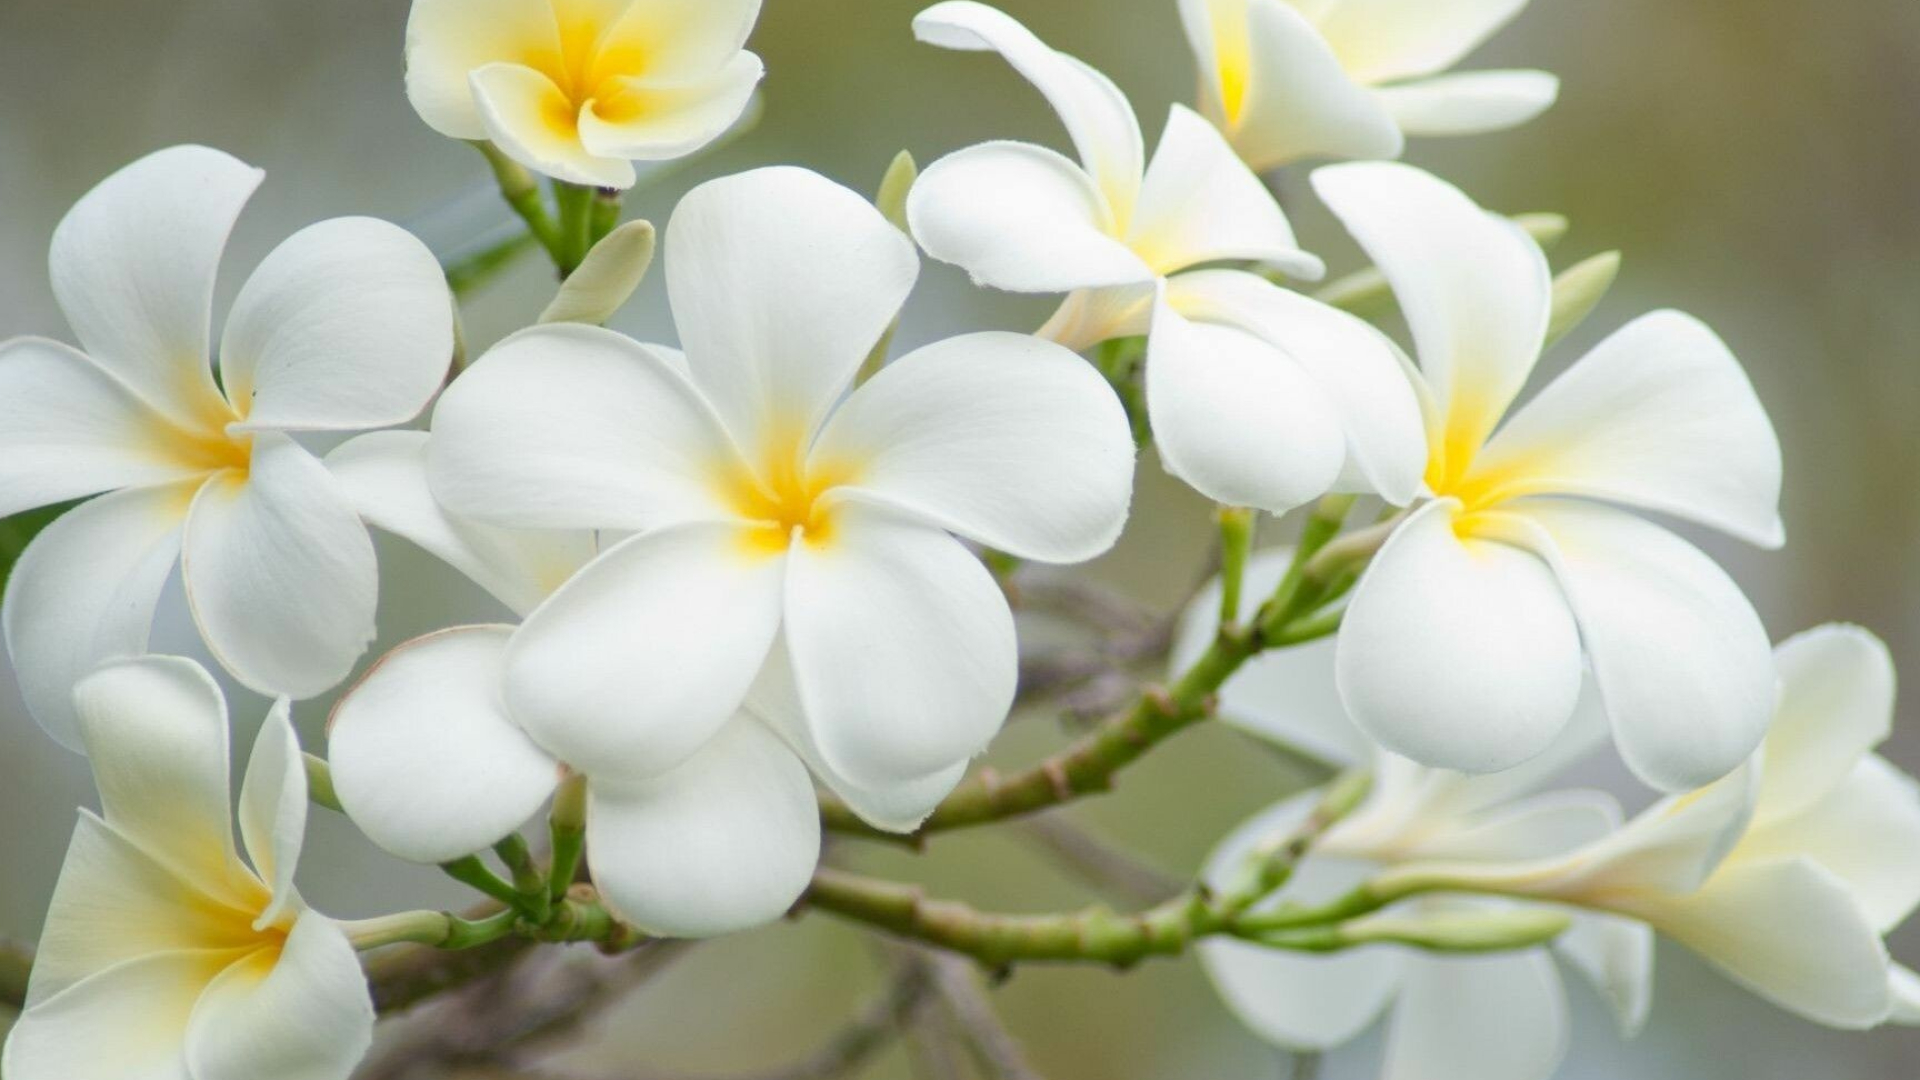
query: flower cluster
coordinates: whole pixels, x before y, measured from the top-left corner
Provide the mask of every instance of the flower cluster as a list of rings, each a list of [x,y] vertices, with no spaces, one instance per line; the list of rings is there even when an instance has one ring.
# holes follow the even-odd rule
[[[408,98],[435,131],[480,145],[526,233],[564,279],[543,319],[467,361],[448,270],[399,227],[356,217],[310,226],[269,254],[238,294],[215,349],[211,297],[225,238],[262,174],[217,150],[179,146],[136,161],[85,195],[55,232],[51,281],[81,347],[25,337],[0,345],[0,515],[73,501],[12,568],[0,616],[32,715],[94,768],[104,813],[82,812],[4,1067],[13,1080],[347,1076],[369,1043],[374,1015],[355,949],[714,936],[771,922],[801,903],[996,963],[1072,959],[1121,963],[1194,945],[1235,1013],[1278,1045],[1324,1050],[1392,1012],[1385,1076],[1545,1080],[1564,1054],[1566,1014],[1555,956],[1603,989],[1629,1035],[1647,1020],[1655,934],[1683,943],[1783,1008],[1839,1028],[1920,1021],[1920,977],[1891,961],[1883,939],[1920,901],[1920,788],[1874,752],[1892,723],[1892,661],[1867,631],[1823,626],[1774,649],[1750,601],[1716,562],[1641,511],[1780,546],[1781,453],[1769,419],[1730,349],[1699,320],[1671,311],[1635,319],[1520,404],[1543,351],[1592,310],[1618,264],[1604,258],[1555,277],[1540,234],[1399,158],[1407,139],[1517,126],[1551,106],[1559,84],[1540,71],[1447,73],[1526,0],[1179,0],[1201,77],[1197,110],[1175,104],[1151,156],[1133,107],[1115,82],[981,2],[945,0],[912,22],[923,43],[1002,58],[1054,108],[1075,155],[1016,141],[961,148],[919,172],[904,155],[874,201],[811,171],[777,166],[706,181],[682,198],[663,231],[674,347],[604,328],[651,266],[654,229],[618,217],[636,162],[690,156],[742,121],[764,72],[746,46],[758,0],[415,0],[407,34]],[[999,821],[1091,793],[1162,739],[1213,714],[1340,772],[1228,836],[1187,894],[1130,920],[984,916],[821,866],[823,828],[884,838]],[[1220,509],[1221,578],[1188,612],[1168,683],[1023,777],[968,776],[1022,692],[1017,607],[1027,564],[1084,564],[1122,536],[1141,448]],[[496,905],[475,919],[428,911],[344,924],[306,909],[292,883],[311,796],[401,860],[442,866]],[[374,640],[379,574],[369,527],[407,539],[467,575],[518,621],[446,628],[400,645],[350,678]],[[889,355],[923,252],[992,289],[1062,297],[1037,332],[983,330]],[[208,658],[240,684],[275,699],[239,796],[243,862],[231,837],[225,700],[196,661],[143,655],[164,587],[177,568]],[[1323,156],[1310,187],[1374,264],[1328,288],[1262,174]],[[1610,796],[1543,788],[1606,742],[1663,799],[1628,821]],[[301,754],[290,709],[343,685],[322,756]],[[1312,504],[1298,547],[1252,556],[1254,522]],[[1412,356],[1361,311],[1403,315]],[[1358,497],[1382,505],[1375,525],[1342,531]],[[547,809],[544,861],[522,834]],[[317,433],[354,434],[322,456]]]

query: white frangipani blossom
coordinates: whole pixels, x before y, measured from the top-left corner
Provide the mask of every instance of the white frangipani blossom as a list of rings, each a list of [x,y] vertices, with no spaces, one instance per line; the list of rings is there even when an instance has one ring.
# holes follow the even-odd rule
[[[1798,635],[1776,651],[1783,688],[1778,711],[1762,749],[1748,765],[1703,790],[1661,801],[1611,836],[1558,858],[1505,867],[1408,864],[1385,877],[1387,888],[1409,881],[1443,882],[1560,902],[1641,920],[1700,954],[1747,988],[1786,1009],[1835,1028],[1863,1028],[1912,1015],[1912,972],[1890,963],[1884,939],[1920,902],[1920,786],[1872,750],[1891,732],[1895,672],[1882,642],[1857,627],[1826,626]]]
[[[263,1077],[346,1080],[370,1043],[375,1014],[354,948],[343,928],[306,907],[292,881],[304,838],[308,798],[306,775],[284,697],[273,706],[256,742],[238,802],[240,831],[248,861],[241,861],[233,840],[226,705],[216,684],[198,665],[180,658],[154,656],[109,662],[75,690],[78,724],[101,795],[102,816],[83,810],[49,911],[24,1010],[5,1044],[4,1073],[13,1080],[259,1080]]]
[[[1130,498],[1133,450],[1122,407],[1098,373],[1056,344],[1012,333],[970,334],[911,352],[847,394],[860,363],[891,322],[918,274],[912,244],[861,197],[812,173],[777,167],[703,184],[681,202],[666,233],[666,282],[687,356],[592,327],[552,325],[519,334],[490,351],[449,389],[436,412],[427,462],[434,493],[450,512],[504,527],[629,531],[531,614],[506,648],[502,696],[512,720],[553,757],[584,773],[642,783],[687,762],[733,721],[759,678],[754,708],[792,721],[787,737],[848,785],[880,788],[953,777],[998,729],[1012,700],[1017,665],[1012,619],[1000,587],[953,533],[1026,559],[1074,563],[1105,551],[1121,531]],[[762,673],[771,658],[790,658],[791,702]]]
[[[1386,160],[1401,156],[1406,136],[1457,136],[1502,130],[1527,122],[1549,108],[1558,97],[1558,79],[1544,71],[1516,70],[1445,73],[1524,10],[1529,0],[1179,0],[1183,24],[1199,65],[1201,107],[1251,167],[1262,172],[1312,156]]]
[[[526,167],[570,183],[625,189],[635,184],[634,160],[668,160],[693,153],[726,131],[741,116],[764,72],[760,59],[743,48],[759,14],[760,0],[414,0],[407,30],[407,92],[417,112],[434,130],[457,140],[488,140]]]
[[[926,9],[913,24],[921,39],[946,48],[996,51],[1040,90],[1062,119],[1081,159],[1078,164],[1049,149],[1018,142],[991,142],[956,152],[929,166],[911,191],[907,209],[915,237],[932,257],[963,267],[978,284],[1016,292],[1072,294],[1041,334],[1078,351],[1117,336],[1150,335],[1144,382],[1155,443],[1168,470],[1218,502],[1283,512],[1333,490],[1376,492],[1399,505],[1413,498],[1424,461],[1418,410],[1391,342],[1364,322],[1244,271],[1190,268],[1223,260],[1257,260],[1317,278],[1323,264],[1299,248],[1282,208],[1212,126],[1185,107],[1174,107],[1156,153],[1148,164],[1138,123],[1126,97],[1106,76],[1045,44],[1010,16],[970,0],[954,0]]]
[[[1705,324],[1673,311],[1645,315],[1608,339],[1507,418],[1541,353],[1551,312],[1552,279],[1540,247],[1516,225],[1482,210],[1447,183],[1406,165],[1365,163],[1326,167],[1313,175],[1316,188],[1389,278],[1413,334],[1429,445],[1425,503],[1399,526],[1366,570],[1346,613],[1338,649],[1338,685],[1351,718],[1388,749],[1430,765],[1485,773],[1515,765],[1551,744],[1581,693],[1584,654],[1626,763],[1644,780],[1669,792],[1693,789],[1730,772],[1759,745],[1774,703],[1775,680],[1765,630],[1739,587],[1707,556],[1671,532],[1629,513],[1622,506],[1680,516],[1768,547],[1780,546],[1781,454],[1773,428],[1737,360]]]
[[[55,233],[50,261],[54,291],[85,351],[35,337],[0,344],[0,515],[108,491],[57,519],[23,554],[8,584],[4,604],[5,640],[35,717],[63,744],[79,748],[70,695],[73,684],[106,657],[144,653],[161,588],[179,563],[195,623],[218,661],[250,689],[298,699],[320,693],[344,678],[373,637],[378,573],[371,541],[337,482],[291,432],[360,430],[402,423],[422,410],[440,385],[454,353],[451,300],[440,267],[425,246],[394,225],[363,218],[328,220],[295,234],[267,257],[240,290],[221,337],[216,385],[210,322],[216,272],[230,228],[263,175],[226,154],[200,147],[176,147],[138,161],[101,183],[72,209]]]

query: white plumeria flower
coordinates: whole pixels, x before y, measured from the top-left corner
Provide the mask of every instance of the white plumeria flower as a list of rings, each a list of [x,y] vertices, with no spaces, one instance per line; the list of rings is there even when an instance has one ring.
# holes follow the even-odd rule
[[[414,0],[407,30],[407,92],[418,114],[435,130],[457,140],[489,140],[526,167],[570,183],[624,189],[636,183],[635,160],[667,160],[691,154],[725,132],[741,116],[764,72],[760,58],[742,49],[759,14],[760,0]]]
[[[1625,1031],[1636,1031],[1647,1015],[1652,936],[1641,924],[1602,915],[1583,915],[1553,946],[1482,956],[1445,956],[1392,945],[1368,946],[1320,956],[1279,951],[1227,938],[1211,938],[1198,945],[1203,965],[1230,1008],[1263,1039],[1294,1050],[1324,1050],[1346,1044],[1383,1014],[1391,1014],[1383,1076],[1391,1080],[1547,1080],[1565,1052],[1568,1026],[1565,996],[1552,953],[1573,965],[1607,994]],[[1273,903],[1329,903],[1387,867],[1418,860],[1507,861],[1559,854],[1605,835],[1619,824],[1619,808],[1605,795],[1580,791],[1533,794],[1555,774],[1599,745],[1605,729],[1597,718],[1568,732],[1552,750],[1507,773],[1472,776],[1426,768],[1378,749],[1343,716],[1334,689],[1330,641],[1265,654],[1246,665],[1221,690],[1221,713],[1225,721],[1261,739],[1308,751],[1342,767],[1370,766],[1375,782],[1360,807],[1321,838]],[[1320,798],[1310,791],[1259,814],[1229,835],[1209,858],[1208,880],[1225,887],[1251,852],[1298,827]],[[1173,655],[1176,666],[1202,654],[1217,630],[1218,582],[1188,609]],[[1290,551],[1258,555],[1248,568],[1247,617],[1284,574]],[[1397,917],[1521,907],[1508,900],[1416,900],[1388,912]]]
[[[56,740],[79,749],[70,695],[73,684],[105,658],[145,652],[158,595],[178,562],[194,618],[214,657],[248,688],[299,699],[322,692],[343,679],[373,638],[378,574],[371,540],[336,482],[290,432],[366,430],[405,422],[425,407],[445,377],[454,350],[451,298],[437,261],[421,243],[396,226],[362,217],[325,221],[293,235],[262,262],[236,298],[220,344],[220,386],[215,383],[210,319],[216,272],[229,230],[263,175],[226,154],[182,146],[144,158],[104,181],[77,204],[57,229],[50,254],[53,289],[85,351],[40,338],[0,344],[0,515],[107,491],[58,519],[24,552],[8,585],[3,608],[6,640],[29,708]]]
[[[1314,156],[1388,160],[1402,155],[1406,136],[1460,136],[1508,129],[1537,117],[1555,102],[1560,84],[1552,74],[1527,69],[1443,74],[1522,12],[1529,0],[1179,0],[1183,24],[1199,65],[1201,107],[1253,169],[1264,171]]]
[[[1702,790],[1658,802],[1616,834],[1563,857],[1509,868],[1406,866],[1395,873],[1414,880],[1457,880],[1471,887],[1558,901],[1639,919],[1703,956],[1750,990],[1811,1020],[1840,1028],[1862,1028],[1911,1014],[1912,973],[1890,965],[1884,939],[1920,902],[1920,787],[1872,750],[1891,732],[1894,668],[1880,640],[1858,628],[1827,625],[1792,638],[1776,652],[1783,686],[1779,708],[1762,750],[1748,766]]]
[[[1014,19],[982,4],[959,0],[926,9],[913,24],[921,39],[946,48],[996,51],[1040,90],[1064,122],[1082,162],[1032,144],[996,141],[957,152],[929,166],[909,194],[908,213],[915,236],[930,256],[965,268],[980,285],[1017,292],[1072,294],[1041,334],[1077,350],[1117,337],[1150,334],[1145,380],[1148,413],[1162,460],[1172,473],[1221,503],[1283,512],[1333,490],[1376,492],[1399,505],[1413,498],[1424,462],[1418,408],[1390,342],[1362,321],[1242,271],[1189,269],[1219,260],[1259,260],[1316,278],[1325,268],[1299,247],[1281,207],[1211,125],[1185,107],[1175,106],[1152,163],[1146,165],[1139,125],[1123,93],[1104,75],[1043,43]]]
[[[1772,427],[1738,361],[1705,324],[1671,310],[1646,316],[1614,334],[1502,423],[1543,350],[1553,284],[1544,254],[1518,226],[1480,209],[1457,189],[1417,169],[1385,162],[1330,166],[1313,175],[1317,189],[1391,281],[1417,346],[1430,452],[1425,485],[1432,498],[1397,527],[1353,594],[1340,637],[1338,683],[1349,713],[1375,740],[1421,763],[1475,772],[1495,771],[1523,761],[1552,742],[1582,691],[1584,653],[1626,762],[1643,780],[1668,791],[1690,790],[1728,773],[1758,746],[1773,708],[1775,682],[1765,630],[1739,587],[1708,556],[1670,532],[1616,507],[1621,505],[1684,517],[1764,546],[1780,546],[1781,453]]]
[[[284,697],[274,704],[260,733],[241,789],[238,824],[250,865],[240,859],[233,840],[226,704],[215,681],[190,660],[156,656],[111,662],[81,682],[75,693],[80,728],[101,795],[103,817],[83,810],[48,914],[23,1013],[5,1044],[4,1073],[13,1080],[89,1080],[135,1076],[148,1080],[257,1080],[262,1077],[345,1080],[370,1044],[375,1011],[354,949],[342,927],[306,907],[292,881],[304,838],[308,796],[306,775]]]
[[[436,412],[428,459],[434,493],[451,512],[505,527],[629,531],[530,615],[506,651],[503,698],[513,720],[554,757],[589,774],[655,778],[695,755],[733,719],[770,656],[790,655],[805,737],[832,773],[856,785],[888,786],[952,775],[996,733],[1012,700],[1017,664],[1012,617],[1000,587],[952,532],[1026,559],[1073,563],[1105,551],[1120,533],[1130,497],[1133,451],[1123,410],[1105,381],[1066,349],[1029,336],[983,332],[911,352],[841,399],[912,286],[919,268],[910,242],[861,197],[810,172],[779,167],[710,182],[684,198],[666,231],[666,281],[687,357],[593,327],[552,325],[525,332],[494,348],[448,390]]]

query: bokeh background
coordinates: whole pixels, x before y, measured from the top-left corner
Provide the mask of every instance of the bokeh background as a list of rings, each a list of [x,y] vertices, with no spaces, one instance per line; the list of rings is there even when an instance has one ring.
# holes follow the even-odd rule
[[[1562,103],[1527,129],[1469,140],[1416,142],[1409,158],[1459,182],[1490,208],[1564,212],[1575,225],[1556,262],[1618,247],[1627,255],[1624,279],[1574,347],[1641,311],[1672,304],[1707,318],[1746,362],[1780,429],[1787,455],[1788,550],[1772,555],[1702,536],[1750,590],[1776,637],[1828,619],[1858,621],[1885,635],[1905,668],[1920,671],[1920,8],[1909,0],[1539,0],[1467,66],[1545,67],[1564,78]],[[225,295],[278,239],[320,217],[363,212],[408,224],[449,255],[505,225],[476,154],[425,129],[402,97],[403,0],[0,0],[0,333],[66,334],[45,280],[46,241],[63,210],[102,176],[147,151],[188,140],[225,148],[270,172],[230,249]],[[747,136],[642,190],[632,211],[663,223],[676,196],[700,178],[776,161],[803,164],[865,190],[903,146],[923,160],[989,136],[1064,142],[1034,93],[996,60],[916,47],[908,30],[914,0],[769,0],[753,44],[769,67],[764,120]],[[696,949],[673,973],[583,1032],[569,1056],[596,1076],[742,1070],[796,1056],[859,1004],[875,983],[874,955],[855,935],[816,917]],[[1571,985],[1576,1027],[1566,1077],[1658,1080],[1899,1079],[1920,1074],[1920,1033],[1827,1033],[1744,995],[1678,950],[1662,949],[1654,1020],[1637,1042],[1621,1043],[1585,985]],[[1042,1074],[1060,1080],[1285,1077],[1288,1060],[1234,1025],[1191,960],[1131,973],[1025,969],[997,997]],[[1223,731],[1200,731],[1174,744],[1077,819],[1172,872],[1189,873],[1214,837],[1300,780]],[[76,805],[93,797],[83,764],[42,737],[0,676],[0,934],[35,935]],[[1169,102],[1190,97],[1193,75],[1172,0],[1004,0],[1044,37],[1112,74],[1133,97],[1152,139]],[[1081,903],[1088,892],[1018,837],[954,836],[922,856],[860,855],[861,862],[988,905],[1038,909]],[[1177,604],[1207,559],[1207,508],[1147,464],[1136,522],[1122,548],[1092,571],[1164,608]],[[459,898],[434,875],[381,858],[340,821],[320,814],[301,883],[318,907],[346,917]],[[383,643],[494,611],[464,581],[397,543],[384,543]],[[974,292],[955,271],[929,266],[902,333],[905,345],[970,328],[1036,326],[1047,305]],[[530,321],[552,284],[531,260],[468,304],[468,331],[479,345]],[[1351,249],[1293,174],[1280,181],[1306,241],[1350,267]],[[615,325],[644,337],[672,339],[657,276]],[[1051,722],[1020,723],[996,753],[1012,762],[1032,757],[1060,738]],[[1920,695],[1909,696],[1889,756],[1920,772]],[[1341,1080],[1375,1075],[1377,1039],[1331,1055],[1322,1075]],[[176,594],[155,643],[194,652]],[[249,739],[265,703],[236,691],[236,738]],[[296,711],[310,746],[319,746],[325,701]],[[896,1051],[867,1074],[897,1080],[913,1074]],[[1920,959],[1920,933],[1895,938],[1909,963]]]

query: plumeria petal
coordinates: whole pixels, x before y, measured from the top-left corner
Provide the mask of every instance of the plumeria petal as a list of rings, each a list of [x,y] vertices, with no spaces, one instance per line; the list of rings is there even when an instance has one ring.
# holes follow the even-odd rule
[[[42,1002],[21,1017],[9,1034],[0,1065],[6,1076],[20,1080],[69,1080],[81,1077],[134,1077],[140,1080],[199,1080],[190,1070],[184,1053],[190,1015],[207,984],[242,953],[192,951],[150,954],[107,969]]]
[[[793,545],[787,584],[785,632],[810,732],[834,771],[859,784],[876,785],[914,780],[962,762],[982,750],[1002,724],[1013,701],[1017,665],[1013,620],[1002,591],[980,562],[957,541],[935,529],[875,510],[848,504],[838,509],[832,541],[816,549],[802,538]]]
[[[203,474],[206,466],[178,450],[187,434],[119,379],[70,346],[42,339],[23,338],[0,344],[0,517],[108,490],[174,482]]]
[[[804,765],[778,738],[752,718],[734,720],[686,762],[650,780],[613,784],[596,779],[590,786],[588,834],[594,880],[610,906],[635,925],[660,936],[703,937],[744,929],[777,919],[797,900],[809,881],[820,853],[820,828],[813,790]]]
[[[406,87],[410,102],[429,126],[452,139],[477,140],[488,137],[487,127],[476,105],[469,75],[478,68],[543,48],[555,54],[560,50],[559,28],[549,0],[417,0],[411,6],[406,35]]]
[[[1888,852],[1920,850],[1920,791],[1914,780],[1876,754],[1860,761],[1825,798],[1789,818],[1771,823],[1759,822],[1735,851],[1734,860],[1762,860],[1805,855],[1842,880],[1874,927],[1885,934],[1903,922],[1920,904],[1920,860],[1889,856]],[[1776,760],[1770,746],[1766,759],[1769,764]],[[1760,805],[1766,806],[1767,793],[1763,786]]]
[[[734,59],[746,43],[761,9],[761,0],[633,0],[606,30],[600,47],[612,50],[630,49],[641,54],[645,77],[662,81],[696,79],[720,69]]]
[[[583,110],[579,120],[579,137],[586,150],[597,157],[648,161],[667,160],[693,153],[725,133],[742,116],[765,72],[761,60],[751,53],[735,52],[731,61],[715,72],[693,82],[660,84],[652,78],[628,80],[616,97]]]
[[[1517,802],[1490,815],[1448,823],[1445,829],[1434,829],[1432,838],[1409,846],[1403,857],[1450,861],[1497,862],[1539,859],[1563,854],[1600,839],[1620,826],[1623,818],[1618,804],[1611,796],[1600,792],[1570,790],[1553,792]]]
[[[366,980],[352,945],[338,926],[321,916],[308,912],[296,921],[282,949],[263,949],[222,972],[208,987],[194,1009],[186,1040],[186,1055],[194,1080],[346,1080],[371,1044],[374,1015]]]
[[[183,522],[199,481],[189,481],[161,487],[134,489],[103,495],[60,516],[31,542],[13,567],[0,608],[7,646],[25,703],[34,717],[53,738],[71,750],[82,749],[72,702],[72,686],[106,659],[145,653],[159,597],[179,558]]]
[[[451,629],[407,642],[384,657],[337,705],[329,725],[329,758],[336,789],[348,816],[381,848],[411,862],[443,864],[491,846],[530,820],[560,781],[560,767],[514,724],[499,691],[503,660],[513,630],[505,626],[477,626]]]
[[[1920,1026],[1920,974],[1902,965],[1893,964],[1890,980],[1890,990],[1893,1000],[1890,1022],[1906,1026]]]
[[[503,152],[525,166],[565,182],[619,189],[631,188],[638,176],[630,160],[595,155],[581,141],[575,107],[562,88],[543,72],[512,62],[495,62],[470,72],[471,90],[488,137]]]
[[[877,502],[1023,558],[1062,563],[1082,562],[1108,550],[1119,536],[1131,500],[1134,448],[1127,418],[1114,392],[1092,367],[1063,348],[1027,335],[989,332],[950,338],[895,360],[854,393],[823,430],[810,459],[827,467],[838,461],[859,462],[845,497]]]
[[[255,918],[254,929],[263,931],[288,911],[302,906],[293,880],[305,839],[308,798],[308,783],[301,748],[291,725],[289,700],[281,698],[272,706],[258,734],[241,789],[238,814],[241,835],[248,858],[272,896],[272,902]]]
[[[1544,950],[1533,949],[1510,954],[1473,957],[1410,956],[1405,960],[1400,993],[1389,1030],[1382,1080],[1537,1080],[1554,1075],[1567,1050],[1569,1024],[1564,989],[1550,957]]]
[[[1447,3],[1434,3],[1429,0],[1339,0],[1321,18],[1319,27],[1347,69],[1364,82],[1382,82],[1427,76],[1449,68],[1503,27],[1526,7],[1528,0],[1453,0]]]
[[[1885,644],[1870,632],[1854,626],[1828,625],[1806,631],[1783,642],[1773,653],[1780,680],[1780,699],[1766,739],[1766,761],[1756,821],[1762,825],[1790,818],[1810,809],[1845,785],[1859,762],[1890,735],[1893,723],[1896,683],[1894,664]]]
[[[598,778],[603,773],[652,776],[684,761],[728,722],[744,699],[779,627],[785,560],[753,550],[737,525],[690,525],[639,535],[609,549],[535,611],[516,634],[506,656],[505,699],[514,718],[549,754]]]
[[[343,444],[324,459],[329,471],[338,479],[364,521],[406,539],[456,568],[518,614],[525,615],[595,556],[595,535],[587,530],[502,529],[449,514],[433,496],[427,477],[429,436],[425,432],[385,431],[366,434]]]
[[[1265,185],[1236,155],[1220,132],[1191,109],[1176,104],[1171,110],[1165,131],[1145,176],[1128,238],[1130,247],[1161,275],[1224,259],[1262,261],[1302,278],[1316,279],[1324,275],[1325,263],[1301,249],[1284,212]]]
[[[1588,979],[1612,1009],[1622,1038],[1632,1039],[1643,1029],[1651,1009],[1655,938],[1652,928],[1636,920],[1596,913],[1583,913],[1575,917],[1572,926],[1554,942],[1553,951]]]
[[[1780,447],[1769,419],[1735,357],[1711,330],[1691,316],[1669,311],[1647,315],[1617,332],[1520,410],[1475,462],[1467,483],[1511,496],[1532,493],[1579,495],[1624,503],[1690,518],[1765,547],[1777,547],[1785,540],[1778,509],[1782,471]]]
[[[229,471],[214,478],[195,496],[184,536],[183,575],[194,618],[214,655],[244,685],[263,693],[306,699],[340,683],[375,636],[378,572],[372,541],[340,486],[313,455],[284,435],[265,431],[255,436],[250,472],[243,478]]]
[[[1516,70],[1458,73],[1379,89],[1381,102],[1403,132],[1409,135],[1446,136],[1468,135],[1509,129],[1534,119],[1553,105],[1559,94],[1559,79],[1545,72]]]
[[[264,174],[223,153],[202,147],[182,146],[160,151],[129,165],[102,182],[78,202],[56,230],[50,257],[54,293],[86,352],[139,395],[183,425],[199,427],[231,420],[210,372],[211,310],[218,264],[232,226]]]
[[[918,258],[911,242],[862,196],[805,170],[777,166],[708,182],[688,194],[675,210],[666,235],[666,277],[674,315],[695,379],[752,462],[803,445],[900,309],[918,274]]]
[[[1158,282],[1149,281],[1130,285],[1076,290],[1069,295],[1036,335],[1079,353],[1114,338],[1144,336],[1149,330]]]
[[[1472,772],[1493,772],[1519,764],[1549,747],[1574,712],[1581,684],[1580,643],[1573,618],[1548,566],[1535,556],[1499,542],[1459,537],[1454,530],[1460,508],[1453,500],[1438,500],[1419,510],[1394,532],[1363,577],[1346,612],[1335,665],[1341,695],[1356,723],[1386,747],[1424,764]]]
[[[1133,111],[1124,94],[1109,78],[1078,60],[1052,49],[1011,16],[973,0],[948,0],[923,10],[913,21],[917,39],[947,49],[997,52],[1041,92],[1063,121],[1089,175],[1093,177],[1116,220],[1125,222],[1131,215],[1145,166],[1143,138]]]
[[[221,370],[225,391],[253,430],[356,430],[405,422],[419,413],[445,379],[454,349],[452,301],[439,263],[423,243],[395,225],[369,218],[341,218],[313,225],[288,238],[263,261],[237,296],[221,342]]]

